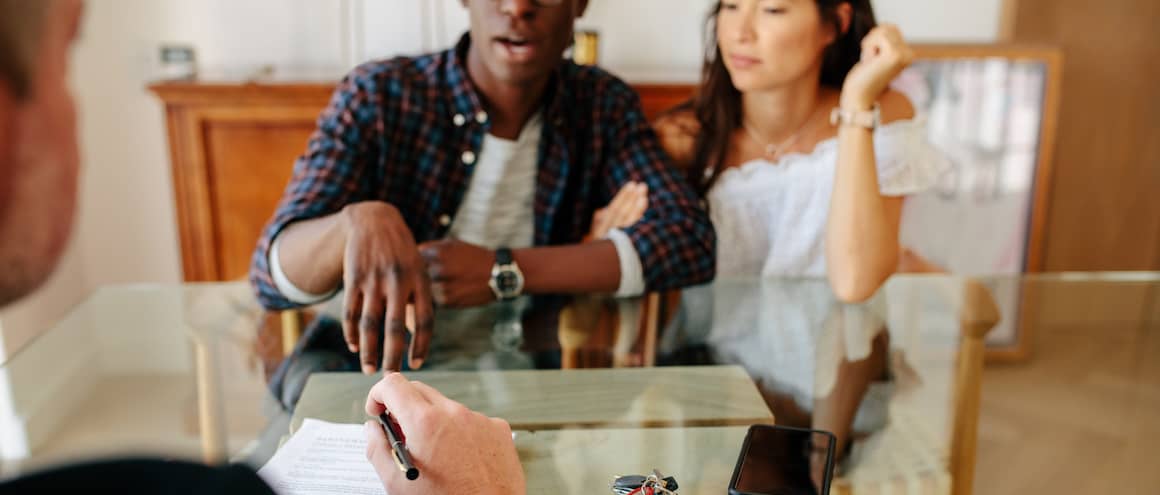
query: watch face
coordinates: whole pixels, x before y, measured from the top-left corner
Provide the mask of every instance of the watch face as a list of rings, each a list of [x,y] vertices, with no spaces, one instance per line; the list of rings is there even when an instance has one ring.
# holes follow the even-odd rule
[[[513,292],[519,289],[520,282],[518,274],[512,270],[504,270],[497,275],[496,280],[496,284],[500,290],[505,293]]]

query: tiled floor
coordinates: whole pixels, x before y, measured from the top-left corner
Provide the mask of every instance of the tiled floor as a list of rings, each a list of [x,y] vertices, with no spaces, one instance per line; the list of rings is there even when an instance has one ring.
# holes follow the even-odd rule
[[[980,495],[1027,494],[1160,494],[1160,326],[1118,325],[1046,328],[1037,334],[1034,359],[1022,365],[990,366],[985,370],[975,493]]]

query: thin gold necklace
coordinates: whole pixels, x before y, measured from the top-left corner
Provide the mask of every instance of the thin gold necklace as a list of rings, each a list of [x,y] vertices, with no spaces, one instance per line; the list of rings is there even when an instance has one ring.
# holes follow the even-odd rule
[[[764,147],[764,156],[768,161],[776,163],[784,154],[785,150],[796,143],[805,127],[812,121],[817,109],[816,105],[815,107],[795,132],[788,138],[780,143],[773,143],[762,139],[760,135],[748,124],[743,120],[742,126],[746,131],[751,139],[757,144]]]

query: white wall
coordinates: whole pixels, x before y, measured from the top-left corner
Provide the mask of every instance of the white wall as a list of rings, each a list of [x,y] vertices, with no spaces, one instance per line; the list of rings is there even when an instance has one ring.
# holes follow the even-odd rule
[[[907,39],[918,42],[976,42],[980,43],[993,42],[999,39],[1003,6],[1006,0],[872,0],[879,22],[891,23],[899,25]]]
[[[444,44],[434,41],[436,27],[446,19],[440,18],[436,23],[436,12],[445,2],[438,0],[415,1],[411,0],[356,0],[351,7],[354,20],[351,24],[355,31],[353,35],[357,58],[365,60],[424,53]]]
[[[212,69],[246,68],[268,64],[284,68],[334,67],[343,64],[344,39],[341,35],[347,0],[163,0],[165,7],[161,21],[165,27],[155,39],[168,39],[190,43],[196,47],[200,65]],[[121,0],[95,0],[99,2],[115,3]]]
[[[629,2],[610,0],[591,0],[588,11],[576,26],[580,29],[594,29],[600,33],[600,64],[627,79],[667,79],[671,77],[683,82],[696,80],[702,60],[705,18],[714,0],[681,0],[676,2],[661,0],[637,0]]]
[[[80,122],[83,168],[78,239],[83,255],[87,281],[94,287],[101,284],[143,280],[173,283],[180,279],[173,206],[168,167],[165,127],[160,105],[146,92],[145,85],[153,72],[156,40],[165,39],[170,31],[166,16],[169,2],[151,2],[147,0],[118,0],[114,6],[110,0],[97,0],[88,4],[83,34],[74,54],[74,88],[81,114]]]
[[[697,78],[701,58],[705,18],[715,0],[590,0],[589,10],[576,26],[581,29],[596,29],[601,35],[601,65],[629,79],[672,79],[683,81]],[[432,0],[421,2],[410,0],[355,0],[363,10],[357,23],[364,33],[359,50],[367,59],[434,50],[451,46],[468,27],[468,17],[459,0]],[[898,24],[908,39],[915,42],[990,42],[998,39],[1002,0],[873,0],[879,22]]]

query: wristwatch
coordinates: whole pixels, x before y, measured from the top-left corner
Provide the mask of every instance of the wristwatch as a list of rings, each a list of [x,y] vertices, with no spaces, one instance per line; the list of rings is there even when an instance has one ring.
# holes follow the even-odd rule
[[[875,103],[869,111],[852,110],[835,107],[832,111],[830,117],[830,123],[835,126],[842,125],[847,125],[856,127],[860,127],[872,130],[881,125],[881,113],[879,104]]]
[[[524,277],[518,265],[514,260],[511,249],[506,248],[498,248],[495,253],[495,263],[492,269],[489,285],[498,300],[505,301],[514,299],[521,295],[524,287]]]

